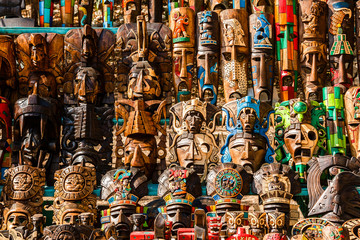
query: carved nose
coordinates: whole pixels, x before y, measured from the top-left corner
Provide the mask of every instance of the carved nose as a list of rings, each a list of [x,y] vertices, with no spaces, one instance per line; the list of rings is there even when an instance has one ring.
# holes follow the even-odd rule
[[[316,54],[313,54],[312,65],[310,80],[310,82],[314,82],[313,83],[317,82],[318,77],[317,68],[317,63]]]
[[[187,78],[187,64],[185,50],[184,51],[183,49],[181,58],[180,62],[181,60],[181,64],[180,77],[183,78]]]
[[[143,70],[141,70],[137,78],[134,90],[135,93],[143,93],[143,88],[144,74]]]
[[[139,145],[137,145],[134,152],[133,156],[131,160],[130,166],[135,167],[139,167],[137,168],[143,167],[145,162],[144,160],[142,151]]]
[[[339,63],[337,64],[339,64],[338,75],[338,83],[346,83],[346,71],[345,62],[343,58],[344,58],[344,55],[340,55],[339,59]]]
[[[78,94],[81,96],[85,96],[86,94],[86,88],[85,79],[82,79],[80,82],[80,84]]]
[[[254,156],[254,153],[252,149],[251,145],[248,141],[247,143],[246,141],[245,146],[243,153],[241,155],[241,160],[247,160],[252,159],[254,158],[253,154]]]

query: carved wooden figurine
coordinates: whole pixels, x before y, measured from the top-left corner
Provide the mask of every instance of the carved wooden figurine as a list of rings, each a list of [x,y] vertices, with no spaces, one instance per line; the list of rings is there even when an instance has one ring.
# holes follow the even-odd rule
[[[250,16],[250,28],[251,60],[251,65],[252,77],[254,92],[254,97],[262,102],[266,102],[271,104],[272,100],[272,96],[274,80],[274,67],[275,62],[274,53],[274,18],[273,14],[267,13],[255,13]]]
[[[275,19],[276,49],[276,53],[278,65],[278,70],[280,93],[281,101],[289,100],[296,97],[298,80],[298,35],[297,12],[297,5],[296,1],[276,0],[275,3]]]
[[[248,13],[243,9],[227,9],[220,13],[221,45],[221,65],[223,83],[224,89],[225,101],[228,102],[232,100],[241,98],[248,95],[248,67],[249,45],[249,40]]]
[[[351,154],[354,157],[360,157],[360,128],[359,130],[360,124],[360,108],[359,110],[360,102],[360,87],[351,87],[346,93],[344,97],[345,120],[346,128],[347,128],[348,138],[350,146]]]
[[[354,49],[354,10],[355,6],[353,0],[344,1],[334,0],[327,1],[329,13],[328,20],[329,57],[331,78],[331,82],[333,86],[338,86],[343,88],[343,93],[351,86],[353,85],[353,71]]]
[[[215,127],[216,116],[220,114],[219,109],[209,103],[203,102],[198,99],[193,99],[188,101],[175,104],[170,108],[170,112],[172,115],[173,129],[176,134],[169,146],[170,154],[171,152],[170,162],[180,166],[193,169],[200,176],[202,181],[204,181],[210,168],[217,164],[218,160],[218,145],[213,134]]]
[[[192,86],[192,82],[194,71],[195,34],[195,20],[196,22],[195,12],[190,8],[183,7],[179,8],[171,9],[170,22],[170,26],[173,35],[172,39],[173,43],[173,82],[176,95],[175,98],[177,103],[178,102],[190,99]]]
[[[15,45],[13,40],[10,36],[2,35],[0,37],[0,65],[1,63],[0,72],[0,96],[4,97],[10,100],[14,95],[14,91],[16,84],[15,76],[16,72],[15,51]]]
[[[300,0],[299,16],[300,24],[299,23],[300,55],[300,72],[306,101],[309,102],[313,100],[318,101],[322,101],[322,95],[321,90],[324,85],[324,80],[326,79],[327,61],[326,31],[327,7],[326,3],[318,0]]]
[[[197,32],[198,39],[197,48],[198,49],[197,56],[197,73],[199,92],[199,98],[208,102],[212,104],[216,104],[217,100],[218,92],[219,70],[219,52],[220,44],[219,23],[218,14],[213,11],[204,11],[197,14],[197,20],[198,25]]]
[[[10,162],[6,161],[5,157],[6,158],[8,158],[11,152],[12,134],[12,122],[11,115],[9,107],[9,102],[6,98],[0,97],[0,128],[1,132],[0,141],[0,166],[10,167]]]

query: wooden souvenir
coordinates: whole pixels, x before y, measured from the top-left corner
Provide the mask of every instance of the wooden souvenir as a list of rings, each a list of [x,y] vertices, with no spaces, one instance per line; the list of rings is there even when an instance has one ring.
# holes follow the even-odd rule
[[[198,25],[197,32],[198,41],[197,46],[197,74],[199,90],[199,98],[208,102],[212,104],[216,104],[218,92],[218,84],[219,76],[218,72],[219,66],[219,52],[220,44],[219,23],[218,14],[213,11],[205,11],[197,13],[197,21]]]
[[[227,227],[227,236],[232,237],[238,233],[239,228],[243,226],[244,224],[244,212],[238,211],[232,211],[230,212],[226,212],[224,215],[225,223]]]
[[[241,227],[238,227],[237,230],[236,234],[235,234],[228,238],[230,240],[240,240],[245,239],[258,240],[258,238],[256,236],[249,234],[246,233],[246,229]]]
[[[164,199],[166,203],[165,212],[166,210],[166,221],[172,222],[171,229],[171,236],[177,236],[177,230],[180,228],[187,228],[191,227],[191,222],[192,204],[196,197],[199,197],[201,194],[201,188],[200,179],[196,173],[191,169],[175,166],[176,167],[171,167],[164,171],[160,176],[158,180],[159,184],[158,189],[158,195]]]
[[[278,70],[280,93],[281,101],[289,100],[295,97],[297,92],[299,64],[298,63],[298,42],[297,5],[296,1],[276,0],[275,3],[275,18],[276,50],[276,55],[278,66]]]
[[[32,93],[36,82],[38,85],[38,94],[42,97],[57,99],[58,95],[62,90],[63,76],[63,70],[62,65],[63,59],[64,42],[63,35],[51,33],[37,33],[33,34],[27,33],[17,36],[15,43],[17,62],[17,69],[19,80],[19,92],[20,96],[25,97]]]
[[[176,102],[178,102],[190,99],[194,69],[195,39],[196,34],[195,25],[196,19],[194,9],[183,7],[171,9],[170,20],[169,24],[172,31],[173,53],[173,82],[176,95]]]
[[[137,15],[138,17],[141,13],[141,1],[139,0],[126,0],[122,1],[122,6],[124,13],[124,20],[125,24],[130,23],[135,23],[136,21]]]
[[[73,0],[62,0],[61,2],[60,9],[62,25],[62,27],[73,27],[74,25],[74,9],[75,1]]]
[[[343,234],[343,228],[342,228],[331,222],[324,219],[316,218],[306,218],[302,220],[301,220],[294,225],[291,232],[293,236],[292,240],[309,239],[319,240],[326,239],[343,239],[344,235]],[[324,235],[330,230],[331,234],[328,234],[331,236],[328,236]],[[331,237],[333,238],[326,238],[328,237],[332,236]]]
[[[222,38],[221,41],[221,68],[224,87],[224,93],[226,102],[246,96],[248,93],[248,67],[249,45],[249,40],[248,13],[243,9],[228,9],[220,12],[220,29]]]
[[[66,239],[71,240],[80,239],[99,240],[103,240],[107,239],[97,230],[93,230],[95,229],[91,226],[77,225],[73,225],[66,224],[62,225],[53,225],[45,228],[44,231],[44,240],[59,240]]]
[[[257,238],[262,239],[265,234],[266,222],[266,213],[261,211],[254,210],[250,210],[249,208],[248,214],[248,218],[251,234],[252,234],[257,237]]]
[[[31,217],[37,213],[42,211],[43,196],[44,192],[43,186],[45,185],[45,171],[46,170],[26,165],[21,165],[9,168],[5,174],[6,180],[2,194],[4,203],[2,229],[5,230],[13,229],[22,226],[31,230]]]
[[[360,238],[360,234],[359,230],[360,220],[358,219],[353,219],[346,221],[342,226],[343,228],[347,230],[349,237],[350,240],[355,240],[359,238]]]
[[[15,75],[16,73],[15,50],[15,45],[13,40],[10,36],[2,35],[0,37],[0,66],[1,64],[0,71],[0,96],[4,97],[10,100],[12,96],[16,85]]]
[[[267,13],[257,13],[250,15],[250,34],[251,56],[251,67],[252,77],[254,92],[254,97],[262,102],[266,102],[271,104],[272,100],[272,96],[274,80],[274,67],[275,62],[274,49],[274,18],[273,14]]]
[[[306,180],[306,166],[309,160],[314,156],[319,154],[323,156],[326,152],[326,143],[325,108],[323,105],[313,101],[313,105],[309,105],[299,99],[293,99],[276,105],[275,110],[275,140],[277,143],[276,156],[276,160],[280,162],[287,163],[291,166],[294,166],[302,181]]]
[[[96,197],[92,192],[94,191],[96,184],[96,173],[94,168],[84,167],[80,165],[73,165],[66,168],[56,171],[55,176],[56,181],[54,187],[55,191],[54,196],[55,199],[53,204],[54,210],[53,222],[57,225],[65,224],[78,225],[80,221],[80,214],[85,213],[91,213],[93,218],[88,220],[91,222],[95,222],[97,212],[96,205]]]
[[[26,5],[25,0],[1,0],[0,3],[0,16],[2,17],[6,17],[0,20],[0,26],[3,27],[34,27],[35,25],[35,21],[34,19],[22,18],[22,16],[21,11],[26,8]]]
[[[94,2],[90,0],[83,0],[79,1],[79,9],[78,16],[79,26],[83,27],[83,26],[87,25],[87,24],[91,26],[92,22],[93,6]]]
[[[353,12],[355,8],[354,1],[350,0],[346,1],[332,0],[327,2],[328,4],[328,13],[329,11],[328,20],[329,58],[331,78],[331,84],[334,86],[338,86],[342,88],[344,93],[353,84],[353,62],[355,54],[354,53],[354,17],[355,13]]]
[[[221,217],[207,217],[207,228],[208,230],[207,235],[209,240],[220,240],[220,232],[222,228]]]
[[[11,154],[12,133],[12,122],[11,115],[9,107],[9,102],[6,98],[0,97],[0,129],[1,133],[0,140],[0,167],[5,159],[4,159],[10,152]]]
[[[359,137],[360,131],[359,127],[360,121],[359,102],[360,103],[359,99],[360,95],[359,96],[360,87],[353,87],[349,88],[344,97],[345,120],[346,128],[347,128],[348,138],[350,146],[351,154],[354,157],[360,157],[360,142]]]
[[[325,2],[314,0],[301,0],[299,7],[299,18],[300,22],[299,27],[300,51],[300,73],[302,80],[306,101],[321,101],[322,97],[321,90],[324,86],[324,80],[326,79],[327,65],[326,27],[325,23],[327,18],[327,6]]]
[[[208,174],[206,182],[207,182],[207,195],[210,195],[215,200],[216,212],[218,216],[223,216],[226,212],[239,211],[241,210],[241,200],[243,196],[249,192],[250,188],[250,184],[252,180],[252,175],[248,174],[245,170],[241,165],[237,165],[233,163],[222,163],[213,168]]]
[[[205,239],[206,237],[206,218],[205,211],[202,209],[196,209],[194,212],[194,226],[191,228],[179,228],[177,231],[177,239],[186,239],[190,240],[199,239]]]
[[[269,120],[270,114],[274,112],[271,107],[265,103],[260,103],[260,101],[248,96],[228,103],[223,106],[223,114],[226,118],[225,123],[226,129],[229,133],[226,139],[225,143],[220,152],[223,155],[221,161],[224,162],[231,162],[243,166],[247,172],[252,173],[256,172],[264,162],[272,162],[273,160],[271,156],[273,154],[273,150],[269,143],[269,139],[265,133],[268,131],[269,125]]]
[[[171,154],[170,158],[170,162],[186,168],[193,168],[200,176],[202,181],[206,180],[207,171],[218,162],[218,144],[213,134],[217,117],[220,113],[218,108],[209,103],[203,102],[198,99],[193,99],[188,101],[175,104],[170,108],[170,112],[173,118],[172,121],[172,125],[173,129],[176,134],[170,143],[169,150]]]
[[[52,0],[39,0],[39,13],[40,23],[40,27],[52,27],[53,13],[54,4]]]
[[[339,86],[340,87],[329,87],[323,88],[323,99],[326,110],[326,121],[327,143],[328,154],[334,155],[339,153],[345,155],[346,155],[346,146],[345,123],[344,98],[343,92],[344,94],[343,88]]]

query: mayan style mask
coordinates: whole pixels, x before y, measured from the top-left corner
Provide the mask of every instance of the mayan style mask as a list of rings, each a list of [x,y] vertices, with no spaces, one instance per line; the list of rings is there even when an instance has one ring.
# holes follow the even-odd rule
[[[325,2],[309,0],[300,1],[300,7],[299,12],[300,16],[299,35],[301,44],[300,45],[300,72],[304,87],[305,93],[305,99],[309,102],[312,100],[321,101],[322,97],[321,90],[324,85],[324,79],[326,79],[327,59],[327,47],[325,42],[326,38],[326,27],[325,23],[327,18],[327,6]]]
[[[276,53],[278,65],[279,75],[280,94],[282,102],[296,97],[297,88],[298,68],[298,29],[297,20],[296,1],[275,0],[275,22],[276,30],[275,28],[276,38]]]
[[[220,25],[221,33],[223,37],[221,41],[221,52],[222,74],[224,88],[225,100],[226,102],[246,96],[248,92],[248,79],[247,75],[249,50],[248,15],[244,9],[228,9],[220,13]]]
[[[266,214],[267,220],[267,224],[271,230],[269,231],[277,233],[282,232],[283,228],[284,229],[286,222],[286,220],[285,213],[275,211],[273,212],[269,212]]]
[[[323,89],[323,96],[324,104],[326,108],[326,121],[327,143],[327,149],[329,154],[334,155],[339,153],[345,155],[346,155],[346,146],[345,123],[344,101],[343,90],[341,87],[327,87]]]
[[[223,112],[226,117],[226,130],[231,133],[227,137],[225,144],[222,148],[220,153],[223,155],[221,161],[224,162],[232,162],[243,166],[249,172],[254,172],[265,162],[272,162],[271,157],[273,150],[269,144],[269,140],[265,133],[267,132],[270,114],[274,111],[269,107],[265,107],[265,103],[263,103],[262,112],[260,112],[260,101],[248,96],[228,103],[223,106]]]
[[[174,163],[183,167],[194,169],[204,181],[209,167],[217,163],[218,159],[217,157],[218,145],[213,134],[215,127],[215,123],[216,117],[220,114],[219,109],[211,104],[204,102],[202,102],[198,99],[194,99],[189,101],[176,104],[169,110],[173,117],[173,129],[176,133],[171,145],[169,147],[171,154],[170,162]]]
[[[207,219],[208,235],[208,239],[211,240],[219,240],[220,238],[220,234],[222,225],[221,221],[221,217],[209,217],[208,215]]]
[[[354,157],[360,157],[360,142],[359,138],[360,130],[360,111],[359,107],[360,105],[360,91],[359,93],[360,88],[358,87],[351,87],[346,93],[344,99],[345,116],[345,120],[349,141],[350,145],[351,155]]]
[[[99,90],[98,73],[92,68],[84,68],[79,71],[74,80],[73,85],[74,93],[73,93],[75,98],[77,99],[80,104],[80,102],[87,103],[95,103],[99,92]]]
[[[329,12],[329,19],[328,23],[329,35],[328,34],[329,42],[329,55],[331,79],[332,85],[341,87],[344,91],[353,85],[353,62],[355,54],[354,53],[354,11],[355,7],[353,1],[344,1],[332,0],[328,2]]]
[[[122,6],[124,13],[124,22],[127,23],[132,23],[136,22],[136,18],[141,12],[141,1],[139,0],[126,0],[122,1]]]
[[[226,212],[224,216],[227,228],[227,235],[230,236],[236,234],[237,229],[243,225],[244,212],[238,212],[234,211],[236,212]]]
[[[219,50],[220,43],[219,26],[219,21],[217,12],[208,11],[204,11],[197,14],[198,30],[197,34],[198,38],[197,69],[198,76],[199,94],[200,99],[211,103],[212,104],[216,104],[217,99],[218,85],[218,80]]]
[[[248,219],[250,227],[251,233],[260,239],[264,236],[265,229],[266,225],[266,214],[265,212],[255,211],[250,211],[249,209],[248,215]]]
[[[271,103],[272,99],[272,91],[274,80],[274,66],[275,62],[274,55],[274,17],[272,14],[264,13],[258,13],[250,15],[250,27],[251,59],[252,78],[253,82],[254,92],[254,97],[259,100],[263,102]]]
[[[324,219],[318,218],[307,218],[302,220],[301,220],[294,225],[292,231],[292,235],[294,236],[291,240],[310,239],[318,240],[323,239],[338,239],[342,238],[341,236],[343,233],[343,229],[335,224],[331,222]],[[327,236],[327,233],[331,233]],[[327,237],[331,237],[332,238],[327,238]]]
[[[195,12],[190,8],[180,7],[182,8],[176,8],[171,10],[170,21],[170,27],[173,33],[173,76],[174,86],[176,94],[176,100],[177,102],[186,100],[190,99],[191,89],[192,85],[191,84],[193,76],[194,67],[195,27]]]
[[[275,110],[275,139],[277,142],[277,148],[275,151],[277,154],[276,161],[289,162],[294,165],[296,170],[299,174],[301,179],[306,179],[306,166],[309,160],[316,154],[325,154],[326,150],[325,111],[325,107],[321,104],[315,102],[310,106],[296,98],[276,105]],[[311,107],[311,111],[307,109]]]

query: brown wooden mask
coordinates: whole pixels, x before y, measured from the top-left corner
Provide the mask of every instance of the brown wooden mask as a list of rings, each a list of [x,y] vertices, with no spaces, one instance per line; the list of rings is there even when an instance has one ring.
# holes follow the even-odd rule
[[[211,11],[205,11],[197,13],[198,30],[197,34],[198,38],[198,42],[197,46],[198,50],[197,55],[197,68],[199,92],[199,96],[201,100],[206,100],[212,104],[216,104],[217,99],[218,81],[219,51],[220,45],[219,24],[218,13]]]
[[[274,17],[272,14],[264,13],[257,13],[250,16],[250,33],[251,55],[251,66],[252,76],[254,91],[254,98],[258,99],[263,102],[272,103],[272,91],[274,80],[274,66],[275,62],[274,55]]]
[[[344,91],[353,85],[353,60],[355,55],[354,52],[354,1],[348,1],[330,0],[328,2],[329,16],[328,25],[329,33],[328,37],[329,41],[329,55],[331,79],[332,85],[341,87]]]
[[[260,237],[263,237],[265,231],[264,231],[266,227],[266,213],[264,212],[253,210],[251,212],[249,208],[248,216],[249,226],[250,224],[250,229],[253,235],[257,236],[260,240]]]
[[[173,78],[176,97],[176,102],[187,100],[189,100],[191,92],[194,67],[195,35],[195,12],[190,8],[183,7],[179,8],[171,9],[170,20],[170,27],[173,33]]]
[[[248,15],[245,9],[228,9],[220,12],[220,26],[222,39],[221,40],[221,51],[222,75],[224,87],[224,93],[226,102],[246,96],[248,92],[248,58],[249,52]]]
[[[318,101],[322,101],[322,95],[321,90],[324,85],[324,79],[326,79],[327,59],[327,47],[325,42],[326,38],[326,27],[325,23],[327,18],[327,6],[325,2],[314,0],[300,0],[299,16],[300,22],[299,26],[300,48],[300,72],[303,83],[303,87],[305,91],[305,99],[309,102],[313,100]]]
[[[346,93],[344,97],[345,111],[345,122],[347,129],[348,136],[350,145],[351,155],[354,157],[360,157],[360,138],[359,140],[360,132],[360,103],[359,99],[360,95],[359,96],[360,87],[351,87]]]
[[[15,74],[16,70],[15,55],[15,45],[13,39],[9,36],[4,35],[0,36],[0,43],[1,47],[0,52],[0,87],[1,85],[0,95],[9,99],[10,97],[11,89],[15,88]]]

